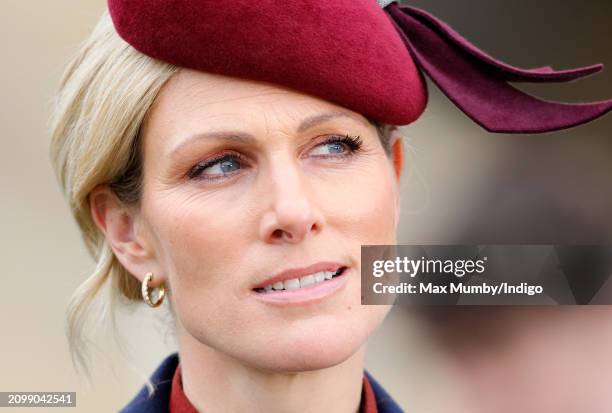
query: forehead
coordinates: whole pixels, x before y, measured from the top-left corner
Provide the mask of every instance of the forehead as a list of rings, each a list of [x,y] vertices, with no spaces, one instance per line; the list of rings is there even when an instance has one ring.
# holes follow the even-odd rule
[[[166,140],[170,136],[227,128],[250,130],[253,134],[259,134],[257,128],[262,128],[261,133],[270,128],[292,132],[297,131],[298,126],[304,126],[307,118],[322,114],[341,113],[345,121],[355,121],[367,124],[365,117],[350,110],[319,98],[268,83],[248,80],[185,69],[180,69],[162,88],[149,114],[146,129],[154,133],[163,133]]]

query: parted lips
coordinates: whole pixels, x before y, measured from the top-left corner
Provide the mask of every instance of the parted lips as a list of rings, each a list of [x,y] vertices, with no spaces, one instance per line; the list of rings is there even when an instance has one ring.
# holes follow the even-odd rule
[[[427,103],[427,92],[424,75],[428,76],[452,102],[476,123],[491,132],[520,133],[539,133],[568,128],[593,120],[612,110],[612,100],[588,103],[565,103],[545,101],[514,88],[509,82],[567,82],[598,72],[604,66],[596,65],[575,69],[556,71],[548,66],[534,69],[520,69],[499,61],[478,49],[440,20],[425,11],[391,1],[361,0],[310,0],[258,1],[166,0],[108,0],[109,11],[118,34],[137,50],[151,57],[182,67],[218,74],[272,83],[319,97],[385,123],[404,125],[411,123],[421,115]]]

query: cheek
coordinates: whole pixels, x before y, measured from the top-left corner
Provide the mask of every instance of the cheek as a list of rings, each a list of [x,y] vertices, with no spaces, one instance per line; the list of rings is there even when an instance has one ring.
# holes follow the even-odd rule
[[[344,233],[349,234],[358,244],[396,244],[396,215],[397,183],[384,160],[373,167],[359,171],[353,175],[351,180],[339,190],[341,201],[333,205],[342,206],[339,208],[331,206],[328,214],[333,221],[338,223],[333,225],[342,229]]]
[[[242,267],[242,254],[248,247],[246,237],[240,235],[244,233],[244,222],[238,210],[227,210],[210,199],[204,200],[191,194],[175,192],[172,197],[161,197],[149,203],[148,214],[154,218],[153,223],[160,247],[162,266],[169,281],[171,298],[178,317],[196,315],[200,320],[199,324],[208,325],[215,320],[231,317],[231,312],[222,313],[223,303],[236,289],[236,280],[249,269]]]
[[[245,275],[251,271],[243,267],[245,261],[242,255],[248,248],[248,242],[244,235],[244,220],[239,211],[223,208],[212,199],[204,200],[197,196],[192,196],[175,192],[173,196],[150,203],[150,213],[156,217],[155,226],[163,260],[163,268],[169,281],[169,296],[176,315],[178,338],[193,337],[199,342],[229,354],[236,354],[241,347],[245,332],[249,331],[249,318],[235,292],[237,283],[243,282]],[[210,211],[216,211],[213,216]]]

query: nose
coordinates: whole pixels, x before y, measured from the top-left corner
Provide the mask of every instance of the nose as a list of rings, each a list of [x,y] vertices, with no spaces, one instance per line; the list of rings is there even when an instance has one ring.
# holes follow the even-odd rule
[[[313,194],[307,184],[305,175],[301,172],[296,161],[284,157],[280,159],[275,159],[270,162],[268,169],[269,173],[262,176],[265,189],[261,192],[266,207],[261,224],[261,236],[266,242],[275,243],[283,242],[298,243],[305,239],[310,234],[320,232],[323,226],[323,219]]]

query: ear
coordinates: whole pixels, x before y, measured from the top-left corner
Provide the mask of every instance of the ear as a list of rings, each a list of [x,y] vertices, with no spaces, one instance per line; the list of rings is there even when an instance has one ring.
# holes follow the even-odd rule
[[[93,189],[89,195],[89,202],[91,214],[94,221],[104,234],[112,250],[119,261],[132,275],[142,282],[147,272],[151,271],[155,275],[150,285],[154,288],[164,281],[164,275],[159,272],[160,267],[157,263],[148,231],[143,231],[138,214],[134,209],[124,205],[106,184],[102,184]]]

